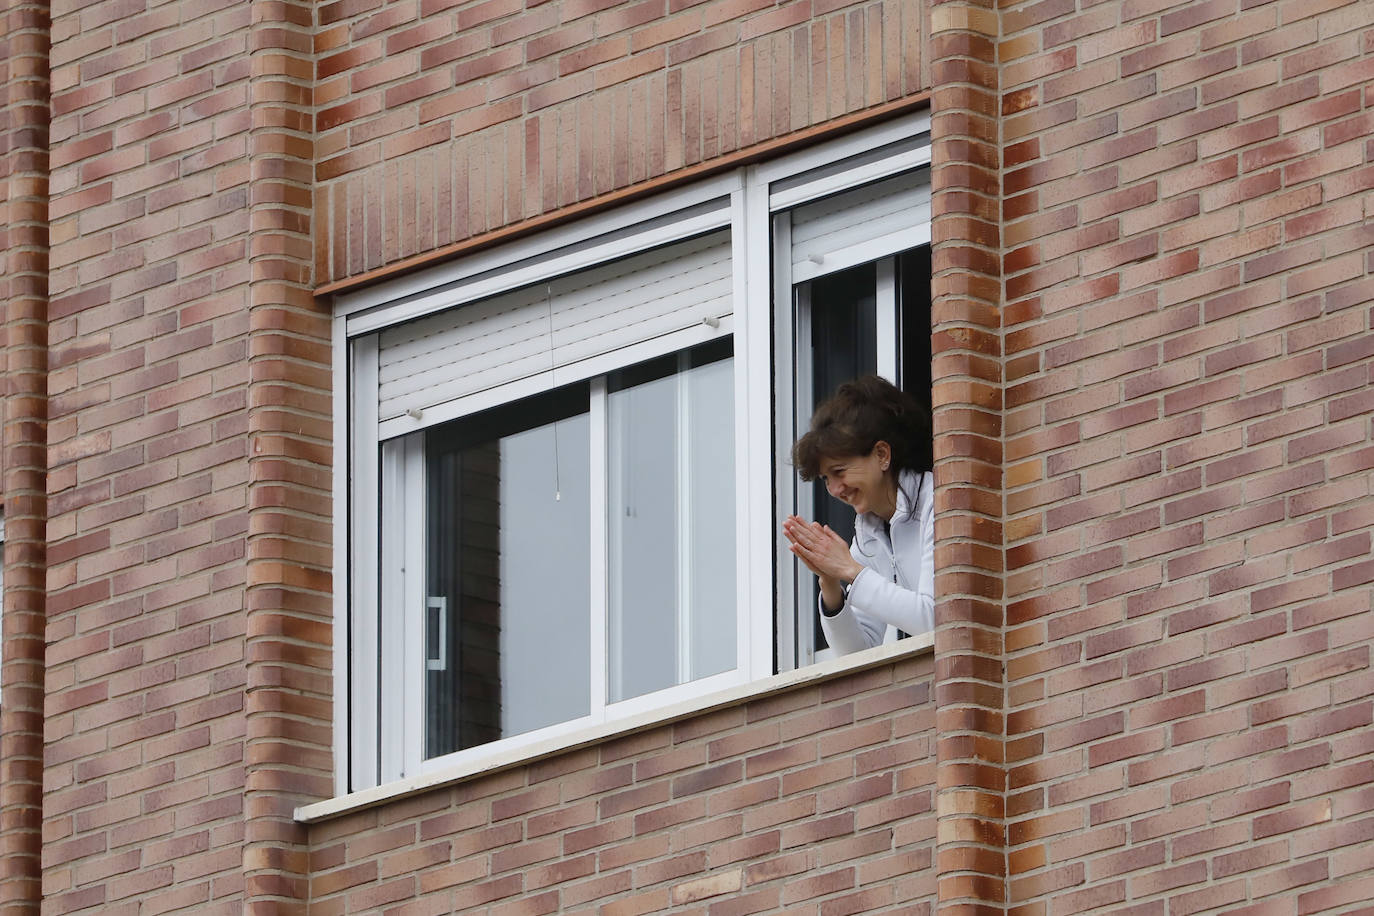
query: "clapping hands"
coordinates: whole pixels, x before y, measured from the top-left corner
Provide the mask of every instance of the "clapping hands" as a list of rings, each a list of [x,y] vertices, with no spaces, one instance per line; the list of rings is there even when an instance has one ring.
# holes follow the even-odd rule
[[[823,580],[830,579],[840,582],[849,582],[856,578],[863,567],[853,559],[844,540],[829,527],[813,521],[809,522],[797,516],[787,516],[783,524],[783,532],[789,543],[789,550],[813,573]]]

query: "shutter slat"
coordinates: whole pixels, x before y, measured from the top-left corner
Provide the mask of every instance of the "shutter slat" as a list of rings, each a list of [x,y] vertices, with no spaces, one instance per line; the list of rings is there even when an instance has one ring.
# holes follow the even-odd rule
[[[923,169],[896,176],[795,208],[792,212],[792,253],[794,282],[799,282],[912,248],[929,240],[930,194],[927,171]]]
[[[729,231],[719,231],[552,281],[462,306],[383,331],[380,336],[379,383],[379,420],[384,421],[559,367],[598,356],[732,313]]]

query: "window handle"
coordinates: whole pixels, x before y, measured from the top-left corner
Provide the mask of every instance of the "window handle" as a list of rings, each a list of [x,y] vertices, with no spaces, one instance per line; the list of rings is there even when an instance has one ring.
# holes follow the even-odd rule
[[[448,667],[447,658],[447,598],[442,596],[428,596],[426,604],[426,669],[430,671],[446,671]]]

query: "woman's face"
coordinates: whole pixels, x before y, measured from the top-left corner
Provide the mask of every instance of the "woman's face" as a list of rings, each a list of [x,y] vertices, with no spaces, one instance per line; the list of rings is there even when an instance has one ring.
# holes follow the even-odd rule
[[[892,474],[888,470],[891,455],[889,444],[880,441],[867,456],[826,457],[820,462],[819,475],[831,496],[851,506],[858,513],[871,512],[889,519],[895,510],[895,487]]]

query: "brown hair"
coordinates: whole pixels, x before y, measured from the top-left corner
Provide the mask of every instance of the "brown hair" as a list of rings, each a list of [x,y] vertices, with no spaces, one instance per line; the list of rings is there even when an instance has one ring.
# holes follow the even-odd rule
[[[894,470],[929,471],[932,461],[932,435],[929,415],[912,397],[879,376],[869,375],[841,385],[831,397],[818,406],[812,417],[810,429],[793,447],[793,462],[803,480],[810,481],[819,476],[822,459],[869,455],[879,440],[891,445]]]

